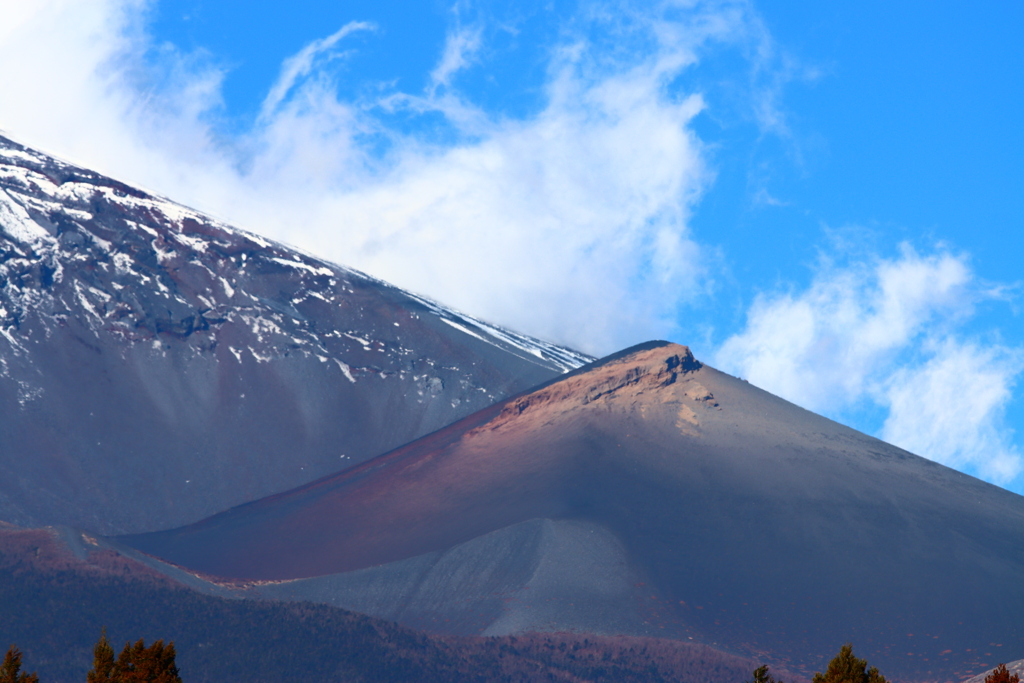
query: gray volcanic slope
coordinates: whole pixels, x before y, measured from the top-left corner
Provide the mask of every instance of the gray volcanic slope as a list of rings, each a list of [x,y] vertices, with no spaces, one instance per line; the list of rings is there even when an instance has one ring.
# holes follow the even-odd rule
[[[102,539],[67,528],[21,529],[0,523],[0,642],[17,643],[24,654],[24,664],[48,683],[82,683],[93,661],[93,644],[103,629],[114,644],[136,639],[174,641],[182,678],[191,683],[351,683],[358,682],[399,683],[583,683],[733,683],[745,679],[758,663],[697,644],[654,638],[597,637],[591,634],[546,634],[495,639],[436,637],[328,606],[214,598],[190,591],[144,566],[104,548]],[[777,670],[792,683],[811,683]]]
[[[464,316],[352,270],[325,263],[95,173],[74,167],[0,137],[0,470],[6,475],[0,493],[0,518],[23,525],[64,524],[110,533],[138,532],[187,523],[234,505],[297,486],[394,448],[500,399],[586,362],[590,358]]]
[[[747,654],[768,654],[802,672],[821,668],[844,641],[895,680],[956,680],[1024,653],[1024,499],[827,420],[696,361],[685,347],[654,341],[592,364],[338,475],[219,514],[189,527],[120,539],[133,547],[198,573],[249,581],[216,587],[243,594],[326,601],[440,631],[484,634],[564,628],[601,633],[652,634],[699,641]]]

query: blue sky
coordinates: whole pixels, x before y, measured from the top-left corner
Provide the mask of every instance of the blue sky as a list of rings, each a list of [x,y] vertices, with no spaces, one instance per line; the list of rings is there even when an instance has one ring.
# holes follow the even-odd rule
[[[1022,493],[1024,335],[1020,262],[1024,261],[1024,49],[1019,37],[1024,5],[1004,2],[449,2],[248,2],[201,0],[44,0],[34,3],[0,0],[0,128],[21,141],[109,173],[322,257],[351,265],[490,320],[599,355],[656,336],[691,345],[699,357],[813,410]]]

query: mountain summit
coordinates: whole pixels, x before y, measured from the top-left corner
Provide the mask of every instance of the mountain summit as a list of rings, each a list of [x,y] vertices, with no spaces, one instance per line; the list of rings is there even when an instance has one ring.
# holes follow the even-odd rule
[[[214,575],[247,579],[294,579],[358,569],[450,547],[481,534],[532,518],[562,516],[600,491],[592,487],[592,477],[606,467],[626,467],[633,454],[590,449],[588,431],[593,417],[613,428],[615,418],[660,419],[666,410],[672,413],[672,429],[681,434],[694,433],[700,421],[694,408],[709,409],[710,392],[690,378],[700,366],[686,347],[654,342],[613,360],[606,360],[507,401],[499,403],[381,457],[300,488],[242,506],[182,529],[131,537],[132,545],[182,565]],[[624,438],[643,438],[636,428]]]
[[[925,680],[979,667],[999,644],[1010,654],[1024,650],[1024,627],[1015,608],[1024,601],[1024,499],[820,417],[695,360],[687,347],[654,341],[624,351],[496,404],[358,467],[181,528],[123,539],[136,548],[197,572],[258,582],[247,590],[266,596],[322,600],[436,630],[497,634],[541,629],[691,638],[746,653],[769,652],[806,663],[850,640],[889,676]]]

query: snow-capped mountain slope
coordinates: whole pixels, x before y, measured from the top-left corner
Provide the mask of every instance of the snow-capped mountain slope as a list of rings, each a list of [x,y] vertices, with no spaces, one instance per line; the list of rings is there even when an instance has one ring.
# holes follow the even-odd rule
[[[172,202],[55,159],[0,137],[0,465],[10,477],[0,493],[0,518],[22,524],[72,524],[108,533],[149,530],[177,525],[257,497],[287,489],[393,448],[506,396],[590,360],[582,354],[483,323],[358,272],[331,264],[224,224]]]

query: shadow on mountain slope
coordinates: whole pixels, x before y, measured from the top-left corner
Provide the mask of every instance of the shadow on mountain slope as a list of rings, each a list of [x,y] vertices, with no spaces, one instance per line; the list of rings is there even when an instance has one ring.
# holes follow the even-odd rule
[[[92,537],[67,529],[20,529],[0,524],[0,642],[17,643],[25,653],[25,665],[47,683],[81,683],[92,662],[92,647],[104,626],[114,645],[137,638],[174,640],[184,681],[238,683],[309,681],[478,682],[593,681],[611,683],[731,683],[745,678],[757,663],[703,646],[648,638],[618,638],[563,634],[527,634],[519,637],[469,638],[431,636],[381,620],[322,605],[216,598],[191,591],[131,560],[101,548]]]

